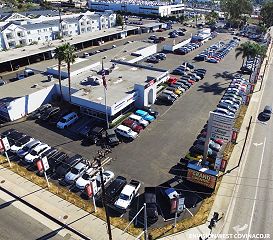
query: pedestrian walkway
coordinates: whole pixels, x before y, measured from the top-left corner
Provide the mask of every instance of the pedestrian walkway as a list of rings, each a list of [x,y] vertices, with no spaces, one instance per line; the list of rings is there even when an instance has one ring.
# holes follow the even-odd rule
[[[34,206],[42,210],[48,214],[52,217],[64,223],[79,232],[93,240],[104,240],[108,239],[107,228],[106,223],[102,220],[68,202],[63,199],[40,187],[22,177],[21,177],[8,169],[0,167],[0,186],[5,189],[21,198],[29,203]],[[126,233],[123,234],[122,230],[119,229],[112,226],[112,230],[113,240],[132,240],[136,238]],[[75,239],[83,239],[76,235],[72,237]],[[0,199],[2,194],[0,190]],[[50,227],[54,225],[46,225]],[[38,222],[41,219],[37,219]]]

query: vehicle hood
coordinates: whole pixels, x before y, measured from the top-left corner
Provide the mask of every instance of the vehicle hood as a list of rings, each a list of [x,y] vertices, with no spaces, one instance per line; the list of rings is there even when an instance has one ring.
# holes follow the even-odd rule
[[[29,162],[33,162],[34,160],[35,159],[39,156],[35,155],[35,156],[30,154],[29,152],[25,157],[25,161]]]
[[[144,126],[148,126],[149,124],[149,122],[143,119],[144,120],[140,120],[140,123],[144,125]]]
[[[88,180],[86,180],[81,177],[77,179],[76,183],[76,187],[80,189],[84,189],[86,185],[90,183],[90,181]]]
[[[127,208],[129,205],[129,201],[123,200],[122,199],[118,199],[115,203],[115,206],[122,209],[127,209]]]
[[[146,117],[145,115],[144,120],[149,121],[150,121],[150,122],[155,120],[155,118],[153,116],[149,115],[147,116]]]
[[[65,181],[69,181],[67,182],[74,181],[76,178],[78,176],[70,172],[68,172],[65,176]]]
[[[24,149],[21,149],[16,153],[20,156],[24,156],[29,152],[22,150]]]
[[[10,148],[12,152],[16,152],[20,150],[22,147],[23,146],[19,147],[15,145],[12,145],[14,146],[10,146],[12,147]]]

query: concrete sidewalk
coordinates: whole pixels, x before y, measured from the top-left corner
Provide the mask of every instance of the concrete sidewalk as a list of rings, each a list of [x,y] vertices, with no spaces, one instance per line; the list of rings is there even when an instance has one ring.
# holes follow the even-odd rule
[[[93,240],[104,240],[108,239],[107,228],[106,223],[102,220],[68,202],[31,182],[9,170],[0,166],[0,186],[12,193],[20,197],[31,204],[47,213],[54,218],[66,224],[70,227],[74,229]],[[132,240],[136,238],[126,233],[124,235],[121,230],[112,226],[112,230],[113,240]],[[15,198],[9,197],[0,190],[0,198],[4,198],[5,201],[11,201]],[[53,230],[56,230],[56,225],[49,221],[44,224]],[[67,232],[72,233],[65,229],[59,234],[65,236]],[[33,217],[40,221],[39,214],[30,217]],[[72,235],[73,239],[82,239],[76,235]]]

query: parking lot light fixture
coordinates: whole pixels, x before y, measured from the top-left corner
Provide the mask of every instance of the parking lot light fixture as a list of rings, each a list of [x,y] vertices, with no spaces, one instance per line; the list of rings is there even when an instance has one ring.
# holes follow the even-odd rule
[[[103,60],[107,58],[105,55],[102,59],[102,81],[103,79],[104,92],[105,108],[106,124],[107,124],[106,126],[108,130],[109,128],[109,122],[108,118],[107,105],[107,82],[105,74],[104,66],[104,62]]]

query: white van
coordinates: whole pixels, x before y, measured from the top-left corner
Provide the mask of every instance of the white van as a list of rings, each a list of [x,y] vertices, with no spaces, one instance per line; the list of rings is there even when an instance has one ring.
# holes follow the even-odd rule
[[[140,116],[133,114],[131,114],[128,118],[128,119],[135,121],[145,127],[147,127],[149,124],[149,122],[145,120]]]
[[[89,53],[85,52],[84,51],[83,56],[84,58],[89,57]]]
[[[65,116],[61,118],[57,124],[57,128],[63,129],[67,127],[77,121],[79,117],[78,117],[77,113],[73,112],[70,113]]]
[[[116,129],[116,133],[127,138],[134,139],[138,136],[138,134],[128,127],[123,125],[119,125]]]

